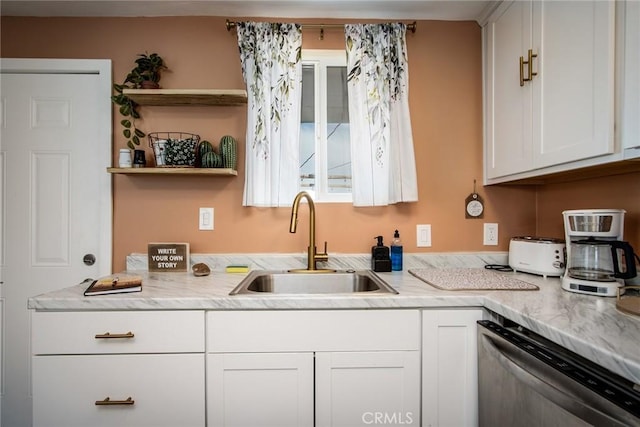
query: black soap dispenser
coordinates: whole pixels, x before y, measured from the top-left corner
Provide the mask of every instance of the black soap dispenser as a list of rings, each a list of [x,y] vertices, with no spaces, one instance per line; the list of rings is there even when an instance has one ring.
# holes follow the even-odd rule
[[[377,245],[372,247],[372,270],[376,272],[391,272],[391,266],[390,251],[389,247],[383,245],[383,236],[377,236]]]

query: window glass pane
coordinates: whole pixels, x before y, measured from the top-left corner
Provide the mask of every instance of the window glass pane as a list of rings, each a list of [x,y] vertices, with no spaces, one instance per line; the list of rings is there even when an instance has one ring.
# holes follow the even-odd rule
[[[347,92],[347,72],[346,67],[336,66],[328,66],[327,71],[327,127],[326,131],[327,139],[327,165],[328,193],[351,193],[351,168],[348,101]]]
[[[300,141],[300,164],[301,190],[314,190],[315,186],[315,160],[316,129],[315,126],[315,91],[314,93],[316,71],[314,65],[303,65],[302,82],[302,95]]]
[[[351,202],[351,162],[346,57],[344,50],[302,50],[302,101],[300,121],[300,181],[301,189],[308,191],[316,202]]]

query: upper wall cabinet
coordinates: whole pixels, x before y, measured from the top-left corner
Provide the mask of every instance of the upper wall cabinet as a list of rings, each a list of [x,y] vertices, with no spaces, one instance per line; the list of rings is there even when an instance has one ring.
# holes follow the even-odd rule
[[[582,161],[590,161],[615,153],[614,134],[614,81],[615,15],[614,2],[592,1],[505,1],[499,5],[483,28],[485,65],[485,183],[490,184],[515,180],[580,167]]]
[[[634,1],[629,1],[622,5],[624,9],[624,60],[621,96],[622,102],[621,135],[625,158],[635,158],[640,157],[640,2]]]

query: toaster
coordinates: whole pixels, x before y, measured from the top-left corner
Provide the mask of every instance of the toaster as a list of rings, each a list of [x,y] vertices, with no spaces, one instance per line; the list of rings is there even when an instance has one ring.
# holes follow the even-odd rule
[[[564,240],[555,238],[549,238],[525,236],[513,237],[510,241],[508,258],[510,267],[517,272],[525,272],[544,276],[561,276],[564,274],[566,262],[566,245]]]

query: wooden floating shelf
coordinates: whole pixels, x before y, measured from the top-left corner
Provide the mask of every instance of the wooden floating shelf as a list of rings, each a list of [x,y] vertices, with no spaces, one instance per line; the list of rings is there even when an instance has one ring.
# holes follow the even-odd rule
[[[190,175],[213,176],[237,176],[237,171],[229,168],[203,168],[169,167],[166,168],[148,167],[142,168],[107,168],[107,172],[114,174],[143,175]]]
[[[246,90],[236,89],[124,89],[122,93],[140,105],[153,106],[176,106],[197,105],[220,106],[230,106],[243,105],[247,104],[247,94]]]

